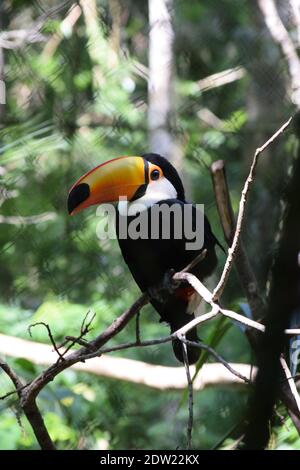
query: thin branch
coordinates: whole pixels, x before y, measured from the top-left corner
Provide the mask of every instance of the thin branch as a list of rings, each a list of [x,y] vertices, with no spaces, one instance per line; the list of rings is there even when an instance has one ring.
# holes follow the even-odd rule
[[[103,356],[101,355],[106,354],[113,352],[139,347],[146,347],[165,343],[169,342],[173,339],[173,335],[165,336],[165,337],[137,342],[138,341],[129,342],[110,347],[104,348],[100,348],[90,353],[83,353],[78,360],[85,361],[92,358]]]
[[[88,353],[83,352],[79,359],[84,361],[92,358],[101,356],[103,354],[107,354],[109,353],[132,348],[137,347],[144,347],[156,345],[166,343],[176,339],[178,335],[184,335],[193,328],[198,325],[208,321],[215,317],[219,312],[218,310],[212,308],[212,311],[198,317],[193,320],[175,332],[171,335],[160,338],[148,340],[145,340],[139,343],[135,342],[129,342],[110,347],[104,348],[100,348],[92,352]]]
[[[214,74],[204,78],[198,81],[197,83],[201,91],[201,93],[233,82],[241,79],[245,77],[246,71],[244,67],[238,66],[237,67],[231,68]]]
[[[295,397],[290,385],[291,380],[283,381],[284,376],[290,379],[290,374],[285,363],[280,360],[286,345],[285,330],[289,325],[300,304],[300,296],[299,287],[300,283],[299,256],[300,222],[299,224],[300,202],[299,194],[300,162],[299,141],[300,135],[299,116],[295,116],[295,135],[298,140],[298,154],[294,161],[293,170],[285,189],[285,209],[283,214],[279,241],[272,269],[272,274],[266,319],[266,331],[262,338],[259,350],[257,355],[258,371],[255,383],[252,405],[249,411],[249,418],[244,443],[246,449],[264,449],[270,439],[270,424],[277,398],[283,392],[287,392],[293,403],[293,408],[288,408],[300,419],[299,398]],[[296,429],[300,435],[299,421]]]
[[[286,361],[283,356],[282,358],[281,356],[280,361],[281,365],[284,372],[290,388],[292,394],[297,404],[298,410],[300,414],[300,399],[294,379],[292,376]]]
[[[253,328],[262,332],[266,331],[265,330],[265,326],[261,324],[244,316],[230,310],[222,308],[218,303],[214,302],[213,297],[213,293],[211,293],[197,277],[192,274],[188,273],[179,273],[174,276],[176,279],[185,280],[192,286],[205,301],[206,303],[210,304],[212,308],[212,312],[216,315],[220,313],[227,317],[232,319],[248,327]],[[181,328],[184,332],[189,331],[191,322]],[[201,316],[193,320],[194,326],[198,324],[198,320],[201,324]]]
[[[207,254],[207,249],[204,249],[201,253],[194,258],[181,272],[182,273],[189,272],[193,270],[201,261],[203,261]]]
[[[42,448],[54,448],[53,444],[37,407],[35,400],[40,391],[63,370],[76,364],[104,353],[135,347],[148,346],[168,342],[175,338],[182,337],[192,328],[221,314],[264,333],[265,327],[259,323],[229,310],[223,309],[216,301],[220,296],[226,284],[238,246],[243,220],[246,201],[253,178],[259,155],[290,125],[291,118],[261,147],[256,150],[249,174],[242,192],[236,230],[233,239],[232,247],[229,251],[226,263],[219,283],[212,294],[193,274],[185,272],[176,273],[173,277],[174,282],[183,280],[188,281],[206,302],[212,307],[211,311],[193,320],[172,335],[155,340],[141,341],[138,334],[136,342],[103,349],[104,344],[121,331],[149,300],[148,294],[144,294],[127,310],[114,321],[104,332],[88,343],[84,342],[84,347],[63,357],[63,359],[50,366],[37,377],[25,388],[19,390],[21,406],[36,434]],[[82,324],[81,334],[76,341],[83,341],[82,337],[87,331]],[[51,334],[50,339],[54,347],[54,341]],[[191,269],[191,265],[186,268]]]
[[[32,328],[36,327],[37,326],[43,326],[46,328],[48,335],[49,338],[54,349],[58,356],[58,360],[64,360],[64,358],[63,356],[58,349],[58,348],[53,337],[50,326],[44,322],[36,322],[36,323],[29,325],[28,330],[30,337],[32,337],[32,333],[31,332]]]
[[[226,240],[229,245],[232,243],[232,239],[234,232],[234,219],[226,177],[224,163],[223,161],[218,161],[213,164],[211,168],[216,199],[218,210]],[[241,240],[236,254],[235,263],[240,281],[243,287],[253,315],[254,319],[258,319],[264,317],[266,308],[263,300],[259,294],[256,280],[246,253]],[[297,404],[295,397],[290,388],[281,383],[280,388],[280,398],[287,407],[292,420],[299,433],[300,427],[300,422]],[[251,345],[257,353],[259,350],[259,340],[253,332],[248,330],[247,335]],[[297,329],[285,329],[285,334],[290,335],[294,335],[299,334],[299,328]]]
[[[1,358],[0,363],[0,367],[8,376],[10,378],[16,389],[16,390],[20,389],[24,386],[21,380],[11,367],[4,361]]]
[[[0,400],[4,400],[8,398],[13,395],[19,394],[19,392],[20,392],[28,386],[30,384],[24,384],[23,386],[16,388],[18,389],[12,390],[8,392],[3,395],[0,396]]]
[[[186,388],[186,377],[184,367],[170,367],[151,364],[141,361],[122,357],[107,355],[103,354],[100,361],[98,357],[84,362],[79,362],[70,367],[72,369],[84,373],[91,374],[101,377],[130,382],[160,390],[182,390]],[[247,364],[235,363],[228,364],[235,373],[233,373],[221,364],[215,363],[204,364],[199,374],[194,382],[194,390],[200,390],[212,386],[246,386],[245,380],[239,378],[239,374],[243,377],[250,379],[251,366]],[[0,335],[0,352],[8,356],[16,358],[21,357],[39,366],[44,365],[51,365],[56,359],[56,354],[53,350],[52,346],[5,335]],[[0,398],[2,400],[18,392],[15,390],[7,393]],[[195,374],[195,366],[190,366],[191,374]],[[28,387],[29,384],[24,384],[21,389]],[[219,355],[217,361],[221,358]]]
[[[297,36],[298,48],[300,45],[300,0],[289,0],[294,15],[295,25],[297,29]]]
[[[300,109],[300,87],[299,83],[300,69],[300,62],[296,48],[287,30],[280,17],[274,0],[258,0],[258,4],[264,17],[267,26],[272,37],[276,43],[278,43],[286,60],[288,66],[291,82],[291,86],[293,91],[292,98],[298,109]]]
[[[84,347],[76,351],[71,353],[64,358],[64,360],[52,365],[33,380],[31,384],[23,392],[25,402],[31,399],[32,396],[36,397],[43,387],[51,381],[62,371],[79,361],[83,361],[82,357],[86,352],[88,348]],[[134,316],[148,301],[148,296],[144,294],[137,299],[135,303],[115,320],[113,322],[107,329],[89,343],[89,349],[93,349],[96,350],[100,348],[113,337],[123,329]]]
[[[225,170],[225,165],[223,160],[218,160],[211,165],[211,172],[216,202],[219,215],[225,239],[228,245],[231,246],[232,244],[235,231],[235,223],[233,211],[231,203],[228,185]],[[264,317],[265,305],[264,300],[260,294],[256,278],[251,265],[241,237],[237,250],[236,256],[234,261],[240,282],[250,306],[252,315],[255,320],[259,320]]]
[[[124,328],[130,320],[148,301],[148,296],[144,294],[127,310],[117,319],[101,334],[94,340],[89,343],[89,348],[85,347],[64,357],[64,361],[57,362],[44,371],[30,384],[22,390],[22,405],[24,412],[27,405],[30,407],[41,389],[57,375],[67,368],[75,364],[80,367],[77,363],[109,352],[136,347],[147,346],[169,342],[178,335],[185,335],[187,331],[202,323],[210,320],[215,317],[220,313],[233,319],[241,322],[249,326],[264,331],[264,326],[260,324],[228,310],[223,309],[217,304],[212,301],[212,294],[196,277],[191,274],[182,272],[174,275],[173,278],[179,280],[188,280],[191,284],[205,300],[212,305],[212,311],[193,320],[172,335],[160,339],[144,341],[139,344],[135,342],[104,349],[101,349],[103,345]],[[94,352],[86,352],[92,349],[94,349]]]
[[[93,349],[87,340],[85,340],[79,336],[80,337],[68,336],[70,335],[66,336],[65,337],[65,341],[61,344],[59,345],[59,349],[60,348],[64,347],[67,343],[70,343],[68,347],[64,352],[65,355],[75,344],[77,344],[87,349],[89,349],[93,350]]]
[[[183,337],[180,337],[180,340],[186,344],[186,345],[196,347],[200,349],[205,350],[226,368],[227,368],[229,372],[237,377],[241,380],[250,385],[252,381],[251,378],[249,379],[245,376],[230,366],[230,364],[212,348],[209,346],[201,342],[195,342],[187,340]]]
[[[204,107],[197,111],[197,115],[199,119],[205,123],[206,125],[218,130],[225,131],[226,129],[224,121],[222,120],[212,112],[209,108]]]
[[[256,149],[250,169],[249,174],[245,182],[241,195],[237,220],[236,228],[231,248],[228,251],[228,256],[220,279],[213,293],[213,300],[215,301],[219,299],[224,289],[231,271],[236,254],[238,249],[244,216],[247,201],[252,184],[254,180],[254,176],[259,157],[269,145],[270,145],[285,131],[292,121],[292,117],[290,117],[288,121],[281,126],[272,136],[272,137],[260,147]]]
[[[95,312],[91,317],[90,320],[87,321],[90,311],[88,311],[85,316],[82,322],[80,330],[80,334],[78,337],[66,336],[65,339],[66,340],[60,347],[64,346],[67,342],[71,342],[70,343],[63,353],[64,357],[75,344],[78,344],[88,349],[93,349],[88,341],[87,341],[83,339],[91,330],[91,326],[96,316]]]
[[[136,344],[140,344],[141,343],[140,326],[140,312],[137,312],[136,319]]]
[[[46,40],[46,36],[40,32],[46,22],[50,18],[55,18],[58,14],[58,13],[66,8],[70,2],[70,0],[65,1],[54,7],[50,7],[42,14],[40,16],[30,28],[17,30],[6,31],[0,32],[0,47],[10,49],[14,49],[19,48],[31,43],[41,42]]]
[[[188,405],[189,417],[187,427],[187,450],[190,450],[192,447],[192,442],[193,420],[193,382],[191,377],[188,358],[187,349],[186,343],[184,342],[185,336],[183,336],[178,339],[182,340],[183,355],[184,361],[184,365],[187,379],[188,387]]]
[[[300,334],[300,328],[288,328],[286,329],[285,330],[285,334],[292,336],[296,336]]]
[[[191,329],[201,323],[205,321],[209,320],[219,314],[219,313],[248,327],[255,329],[261,332],[265,332],[265,326],[258,322],[237,313],[231,310],[225,309],[221,307],[218,303],[214,302],[213,297],[213,293],[211,293],[197,277],[190,273],[176,273],[173,278],[177,280],[186,280],[198,293],[205,301],[206,303],[210,304],[212,308],[211,312],[200,316],[196,318],[184,326],[178,331],[184,334]],[[290,335],[296,335],[300,334],[300,329],[285,329],[283,333]]]
[[[0,215],[0,224],[17,225],[15,226],[24,225],[28,225],[35,224],[43,222],[46,222],[57,219],[57,214],[53,212],[46,212],[46,213],[30,216],[6,216]]]
[[[57,49],[64,38],[64,31],[68,31],[68,32],[72,31],[75,25],[80,17],[82,12],[80,7],[78,4],[74,3],[71,7],[67,13],[66,17],[62,20],[57,31],[53,34],[46,44],[42,52],[42,57],[46,57],[48,58],[52,57]]]

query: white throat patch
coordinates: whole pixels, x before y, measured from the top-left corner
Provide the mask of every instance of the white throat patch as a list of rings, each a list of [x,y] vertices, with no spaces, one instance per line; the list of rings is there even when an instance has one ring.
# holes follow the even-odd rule
[[[118,204],[118,210],[121,215],[126,215],[133,216],[142,211],[146,210],[157,202],[169,199],[177,199],[177,191],[168,179],[163,177],[158,180],[149,182],[146,192],[143,196],[133,202],[121,201]]]

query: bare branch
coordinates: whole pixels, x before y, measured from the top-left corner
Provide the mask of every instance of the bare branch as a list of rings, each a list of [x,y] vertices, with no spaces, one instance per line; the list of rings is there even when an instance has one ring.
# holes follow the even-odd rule
[[[141,343],[140,328],[140,312],[137,312],[136,319],[136,344],[140,344]]]
[[[286,345],[285,331],[299,307],[300,299],[299,287],[300,283],[299,258],[299,247],[300,231],[299,216],[300,208],[299,189],[300,167],[299,137],[300,135],[299,116],[295,117],[295,129],[298,142],[298,155],[295,159],[291,176],[285,190],[285,206],[280,233],[280,239],[274,260],[266,320],[266,330],[262,338],[259,350],[257,355],[258,371],[255,383],[254,391],[244,443],[247,449],[264,449],[270,439],[270,421],[278,396],[284,392],[293,403],[293,407],[288,408],[300,419],[299,398],[294,396],[295,388],[290,378],[290,374],[285,363],[280,360]],[[294,422],[300,435],[300,426]],[[290,379],[283,382],[283,377]]]
[[[207,254],[207,250],[205,248],[201,253],[194,258],[181,272],[181,273],[190,272],[194,268],[205,258]]]
[[[205,350],[219,362],[224,365],[224,367],[228,369],[230,373],[231,373],[246,383],[248,384],[252,383],[251,378],[249,379],[238,371],[231,367],[229,363],[212,348],[209,346],[201,342],[195,342],[187,340],[183,337],[180,337],[181,341],[190,346],[197,347],[197,348]]]
[[[263,332],[265,331],[265,327],[261,324],[244,316],[230,310],[223,308],[213,300],[213,295],[201,282],[197,277],[189,273],[179,273],[174,276],[176,279],[185,280],[190,284],[207,303],[211,305],[212,309],[211,313],[215,316],[220,313],[247,326]],[[194,319],[194,320],[183,327],[179,330],[185,333],[190,329],[191,322],[195,327],[198,323],[201,323],[202,316],[201,316]]]
[[[0,364],[1,369],[6,373],[13,383],[20,399],[20,403],[23,410],[31,426],[36,437],[38,442],[43,450],[55,450],[55,447],[48,432],[40,412],[36,404],[35,398],[23,405],[22,401],[23,399],[23,391],[26,389],[21,380],[18,376],[8,364],[1,359]],[[7,394],[6,393],[6,397],[12,394],[13,393]]]
[[[198,81],[197,83],[201,91],[204,92],[233,82],[245,77],[246,73],[246,69],[240,66],[236,67],[232,68],[214,74],[204,78]]]
[[[224,289],[233,265],[234,260],[238,249],[244,216],[246,204],[250,189],[254,180],[254,176],[259,157],[269,145],[271,145],[286,129],[290,124],[292,120],[292,117],[276,131],[271,138],[260,147],[256,149],[250,169],[249,174],[245,182],[242,192],[239,207],[236,228],[231,248],[228,251],[228,256],[220,279],[214,291],[213,296],[214,301],[219,299]]]
[[[294,15],[295,25],[297,29],[297,34],[298,48],[300,45],[300,0],[289,0]]]
[[[295,382],[293,377],[292,376],[286,361],[283,356],[282,358],[281,356],[280,361],[281,365],[284,372],[290,388],[292,394],[294,398],[298,408],[299,414],[300,412],[300,399]]]
[[[13,383],[15,387],[17,390],[22,388],[23,387],[23,383],[22,382],[18,376],[14,371],[6,362],[1,359],[0,362],[0,368],[6,373]]]
[[[226,176],[224,161],[218,160],[211,165],[211,171],[215,195],[218,211],[224,234],[227,244],[231,247],[235,231],[235,223]],[[234,262],[236,267],[239,279],[246,296],[254,319],[259,321],[264,315],[265,306],[264,301],[260,294],[256,279],[241,237],[240,240]]]
[[[293,90],[292,99],[299,110],[300,107],[300,87],[299,83],[300,69],[300,61],[294,44],[280,17],[274,0],[258,0],[258,4],[264,17],[267,26],[275,42],[278,43],[287,62],[288,67],[291,80],[292,92]]]
[[[52,365],[38,376],[33,381],[23,392],[25,402],[33,397],[36,397],[42,388],[51,381],[62,371],[79,361],[83,360],[82,356],[86,353],[87,350],[96,350],[102,347],[107,342],[124,328],[130,320],[148,301],[148,296],[145,294],[139,297],[135,303],[121,315],[102,333],[89,343],[89,348],[84,347],[64,357],[64,360]]]
[[[27,418],[31,426],[39,444],[42,450],[57,450],[49,434],[45,424],[42,416],[36,403],[35,399],[30,400],[23,404],[23,399],[22,395],[26,388],[20,391],[21,397],[20,403],[25,415]]]
[[[290,119],[261,147],[256,150],[249,174],[243,189],[235,234],[219,284],[212,294],[195,276],[185,271],[190,269],[206,255],[205,251],[198,257],[193,264],[182,271],[173,275],[174,282],[187,281],[211,307],[211,311],[193,320],[170,336],[153,340],[141,341],[138,326],[136,341],[108,348],[102,348],[109,340],[121,331],[149,300],[148,295],[144,294],[127,310],[121,315],[102,333],[90,342],[83,341],[83,336],[88,332],[92,320],[85,325],[85,319],[81,327],[81,332],[78,338],[71,338],[72,344],[77,343],[85,345],[77,351],[66,354],[71,346],[61,354],[56,346],[49,327],[45,324],[52,344],[60,359],[45,370],[29,384],[25,388],[22,383],[17,386],[22,408],[34,430],[42,448],[54,448],[53,444],[37,408],[35,400],[40,391],[61,372],[67,368],[73,366],[77,368],[84,367],[79,363],[105,353],[136,347],[142,347],[169,342],[176,338],[181,338],[191,329],[200,324],[210,320],[220,314],[228,317],[258,331],[264,332],[266,328],[262,324],[231,311],[223,308],[216,302],[223,290],[227,281],[238,246],[243,220],[246,201],[253,178],[259,155],[285,130],[290,123]],[[222,358],[222,364],[226,366],[228,371],[236,376],[241,380],[250,381],[232,370],[226,361]],[[191,410],[190,412],[188,437],[189,447],[191,444]],[[219,359],[218,354],[207,346],[206,350]],[[199,343],[199,347],[205,347]],[[183,343],[187,343],[183,338]]]
[[[185,336],[182,336],[181,340],[182,340],[183,355],[186,374],[188,386],[188,405],[189,417],[187,427],[187,450],[190,450],[192,447],[192,442],[193,420],[193,382],[191,377],[188,359],[187,348],[185,341],[184,343]]]
[[[141,361],[120,357],[109,356],[105,354],[101,356],[101,361],[98,357],[84,362],[79,362],[70,367],[71,369],[95,375],[99,377],[105,377],[139,384],[159,390],[182,390],[186,388],[186,377],[184,367],[170,367],[145,363]],[[244,379],[250,380],[251,374],[251,366],[247,364],[235,363],[226,363],[231,369],[224,367],[223,358],[218,355],[217,361],[223,364],[214,363],[204,364],[200,372],[194,382],[194,390],[202,390],[205,388],[213,386],[244,386],[246,382]],[[0,352],[7,356],[19,358],[20,357],[24,358],[36,365],[52,365],[56,359],[56,354],[50,345],[39,343],[1,334],[0,337]],[[2,400],[18,392],[13,390],[0,397]],[[190,366],[191,374],[195,374],[195,366]],[[20,389],[26,388],[29,384],[24,384]],[[202,344],[203,349],[208,346]],[[216,356],[211,352],[212,357]],[[254,376],[256,371],[254,368]]]
[[[14,49],[22,47],[28,44],[33,43],[42,42],[46,40],[46,36],[42,34],[34,28],[35,29],[28,29],[5,31],[0,33],[0,47],[7,49]]]
[[[48,333],[49,338],[54,349],[58,356],[58,360],[64,360],[63,356],[59,351],[52,334],[50,326],[44,322],[39,322],[29,325],[28,330],[30,337],[32,337],[31,329],[34,327],[39,326],[44,326],[46,329]]]
[[[231,310],[226,309],[222,308],[219,304],[213,301],[213,295],[201,282],[197,277],[192,274],[188,273],[177,273],[174,275],[174,279],[179,280],[185,280],[190,283],[190,284],[207,303],[211,305],[212,309],[209,313],[200,316],[196,318],[177,331],[184,334],[191,329],[203,322],[209,320],[214,317],[218,315],[219,313],[246,326],[257,330],[261,332],[265,332],[265,326],[262,324],[237,313]],[[283,333],[290,335],[290,334],[295,335],[300,334],[300,329],[285,329]]]
[[[44,25],[46,21],[50,18],[54,18],[58,13],[66,8],[70,2],[70,0],[68,0],[52,7],[47,8],[47,12],[43,13],[35,22],[30,28],[18,30],[4,31],[0,33],[0,48],[14,49],[22,47],[32,43],[43,42],[48,38],[40,32]]]
[[[58,347],[60,348],[67,344],[69,341],[70,343],[63,353],[64,357],[75,344],[78,344],[90,350],[94,349],[93,348],[88,341],[87,341],[83,339],[91,330],[91,325],[94,320],[96,316],[95,312],[91,317],[89,321],[88,318],[90,311],[88,311],[85,316],[82,322],[80,330],[80,335],[77,337],[67,336],[65,337],[65,341]]]
[[[80,7],[78,4],[74,3],[71,7],[67,13],[66,17],[62,20],[59,26],[59,30],[50,38],[46,44],[42,53],[42,56],[49,57],[53,56],[55,52],[59,46],[64,37],[64,33],[65,31],[69,33],[72,31],[75,25],[80,17],[82,12]]]
[[[57,214],[53,212],[46,212],[46,213],[30,216],[6,216],[0,215],[0,224],[19,225],[27,225],[40,223],[49,221],[54,220],[57,218]]]
[[[217,161],[211,167],[217,205],[226,241],[230,246],[232,239],[234,232],[234,221],[224,166],[224,161]],[[235,262],[239,278],[247,297],[254,319],[258,319],[263,317],[265,313],[265,305],[258,292],[257,283],[245,250],[241,239],[237,252]],[[287,407],[296,429],[300,430],[300,414],[295,414],[298,409],[295,397],[291,390],[281,382],[280,393],[280,397]],[[249,331],[247,335],[251,344],[256,352],[259,347],[258,338]],[[299,329],[286,329],[284,334],[291,335],[299,334]]]

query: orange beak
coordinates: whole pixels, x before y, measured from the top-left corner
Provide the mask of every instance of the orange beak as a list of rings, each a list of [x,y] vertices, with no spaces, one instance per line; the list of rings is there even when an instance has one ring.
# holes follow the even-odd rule
[[[125,198],[129,201],[133,200],[138,191],[146,188],[148,181],[148,166],[146,161],[140,156],[125,156],[113,159],[96,167],[84,175],[74,184],[70,190],[68,198],[68,212],[72,215],[89,206],[103,203],[116,202],[121,198]]]

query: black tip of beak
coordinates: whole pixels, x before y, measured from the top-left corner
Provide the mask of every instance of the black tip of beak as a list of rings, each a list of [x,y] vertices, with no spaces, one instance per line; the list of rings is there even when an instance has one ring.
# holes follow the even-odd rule
[[[70,214],[83,202],[89,197],[90,193],[90,189],[88,184],[84,183],[80,183],[79,185],[74,187],[69,194],[67,203],[68,209],[69,214]]]

